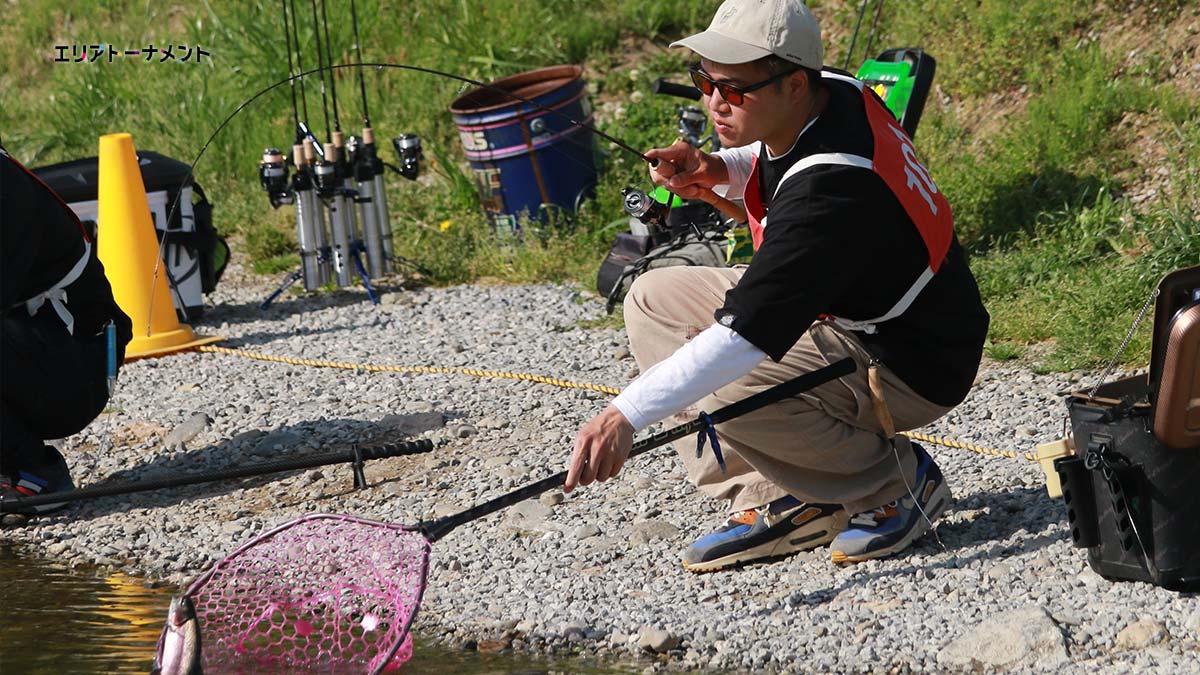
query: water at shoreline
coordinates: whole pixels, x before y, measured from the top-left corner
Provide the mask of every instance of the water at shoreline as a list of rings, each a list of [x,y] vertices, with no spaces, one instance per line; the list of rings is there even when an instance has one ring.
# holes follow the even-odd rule
[[[71,568],[34,557],[8,543],[0,541],[0,672],[33,675],[148,673],[173,589],[150,588],[143,579],[120,573]],[[509,653],[489,655],[422,644],[418,636],[416,654],[401,672],[453,675],[481,675],[487,673],[543,673],[562,672],[603,674],[630,672],[634,667],[597,666],[583,661],[545,660]]]

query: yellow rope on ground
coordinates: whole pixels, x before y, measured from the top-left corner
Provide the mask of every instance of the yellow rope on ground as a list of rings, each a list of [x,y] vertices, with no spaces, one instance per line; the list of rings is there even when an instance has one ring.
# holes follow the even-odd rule
[[[484,371],[476,369],[416,366],[391,366],[305,359],[268,355],[250,351],[209,345],[198,347],[200,352],[219,353],[257,360],[301,366],[329,368],[373,372],[387,372],[425,374],[460,374],[479,377],[520,380],[548,384],[562,388],[588,390],[611,395],[618,395],[621,390],[601,385],[576,383],[559,379],[529,374],[498,371]],[[914,432],[899,432],[911,439],[948,447],[967,450],[984,456],[1037,461],[1034,453],[1019,454],[1013,451],[983,447],[955,440]]]
[[[1036,454],[1027,452],[1021,454],[1008,450],[1001,450],[978,446],[953,439],[948,439],[915,432],[901,432],[899,433],[912,439],[958,449],[964,449],[981,455],[1014,459],[1023,459],[1033,462],[1037,461]]]
[[[574,383],[558,379],[529,374],[497,371],[484,371],[479,369],[414,366],[392,366],[305,359],[269,355],[237,349],[209,345],[199,347],[199,351],[232,355],[257,360],[301,366],[329,368],[373,372],[385,372],[427,374],[460,374],[479,377],[520,380],[549,384],[563,388],[588,390],[611,395],[619,394],[620,390],[602,385]]]

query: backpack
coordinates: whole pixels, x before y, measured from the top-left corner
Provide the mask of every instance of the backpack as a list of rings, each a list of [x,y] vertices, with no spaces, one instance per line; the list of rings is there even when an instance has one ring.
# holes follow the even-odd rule
[[[725,267],[729,239],[727,231],[695,227],[684,227],[676,230],[665,242],[655,245],[655,235],[641,235],[629,233],[620,233],[601,266],[597,278],[597,290],[607,298],[606,312],[611,314],[616,304],[622,300],[636,278],[650,269],[675,266],[694,266]]]

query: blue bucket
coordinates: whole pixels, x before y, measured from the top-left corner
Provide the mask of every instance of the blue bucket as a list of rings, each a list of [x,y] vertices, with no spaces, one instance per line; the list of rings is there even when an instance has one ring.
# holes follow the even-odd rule
[[[477,88],[456,99],[450,107],[486,213],[494,226],[517,229],[519,216],[527,216],[545,223],[552,218],[576,212],[584,199],[595,195],[596,175],[594,141],[591,130],[572,123],[567,118],[590,125],[593,120],[580,65],[563,65],[539,69],[499,79],[489,85],[499,90]],[[504,91],[529,99],[560,114],[555,114],[527,103],[509,98]]]

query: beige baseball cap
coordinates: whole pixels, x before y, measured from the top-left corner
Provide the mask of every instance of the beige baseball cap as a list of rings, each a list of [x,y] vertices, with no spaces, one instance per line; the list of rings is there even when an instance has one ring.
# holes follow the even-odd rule
[[[802,0],[726,0],[720,6],[707,30],[672,43],[671,47],[687,47],[703,57],[717,63],[730,64],[746,63],[772,54],[804,67],[820,70],[823,63],[823,50],[821,32],[818,22]]]

